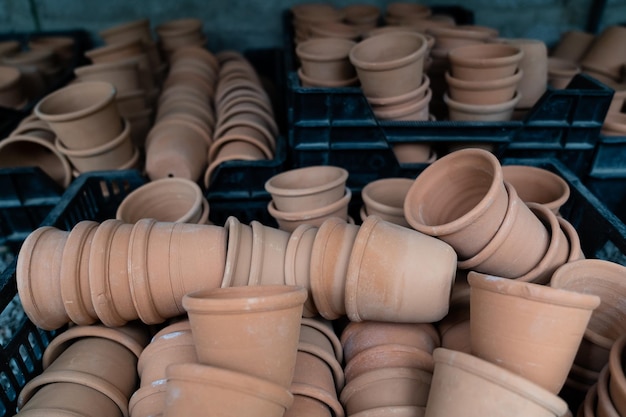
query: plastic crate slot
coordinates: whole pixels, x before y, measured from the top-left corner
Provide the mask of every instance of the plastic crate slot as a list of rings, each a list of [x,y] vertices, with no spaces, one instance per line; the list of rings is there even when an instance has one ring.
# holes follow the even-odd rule
[[[0,385],[4,394],[11,402],[15,401],[17,396],[17,392],[16,387],[20,387],[14,377],[9,377],[8,373],[3,370],[0,374]]]
[[[33,359],[39,359],[37,358],[33,358],[34,352],[31,350],[29,353],[29,349],[25,344],[21,344],[18,349],[19,354],[26,369],[28,373],[32,373],[34,371],[35,367]]]
[[[24,366],[24,364],[18,364],[18,360],[15,356],[9,360],[9,365],[14,376],[20,387],[26,384],[26,379],[24,373],[22,369]]]
[[[27,340],[29,344],[30,348],[33,353],[34,357],[38,360],[42,357],[44,348],[43,348],[41,340],[37,338],[35,334],[31,331],[29,332],[28,333]]]

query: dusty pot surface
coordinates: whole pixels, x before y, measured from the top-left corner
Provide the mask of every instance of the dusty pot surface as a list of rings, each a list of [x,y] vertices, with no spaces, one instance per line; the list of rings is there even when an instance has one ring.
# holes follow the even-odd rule
[[[467,278],[471,287],[470,317],[472,354],[512,371],[556,394],[560,391],[565,381],[592,313],[600,303],[599,297],[575,292],[560,290],[536,284],[528,283],[477,273],[472,271]]]

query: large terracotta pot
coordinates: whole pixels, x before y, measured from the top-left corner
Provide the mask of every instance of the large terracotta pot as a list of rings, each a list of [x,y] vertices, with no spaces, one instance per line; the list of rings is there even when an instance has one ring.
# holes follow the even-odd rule
[[[471,271],[467,277],[471,288],[470,317],[472,354],[512,371],[556,394],[564,384],[592,313],[600,303],[600,297],[574,292],[559,290],[541,285],[516,281],[478,273]]]
[[[188,312],[199,361],[203,363],[245,373],[284,386],[287,390],[292,382],[302,314],[302,307],[307,295],[305,288],[280,285],[221,288],[188,294],[183,299],[184,307]],[[249,328],[254,328],[255,332],[250,332]]]

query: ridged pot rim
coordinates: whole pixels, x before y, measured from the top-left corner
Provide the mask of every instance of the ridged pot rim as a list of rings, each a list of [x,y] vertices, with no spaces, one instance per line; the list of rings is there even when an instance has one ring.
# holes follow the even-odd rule
[[[514,96],[512,99],[505,102],[495,104],[481,105],[464,103],[451,99],[447,93],[444,93],[443,99],[446,105],[455,110],[467,113],[484,115],[485,114],[500,113],[514,108],[518,104],[522,97],[520,92],[516,91]]]
[[[293,394],[307,397],[319,401],[329,408],[334,417],[345,417],[345,412],[343,406],[339,402],[335,393],[330,393],[323,389],[306,383],[293,382],[290,389]]]
[[[137,72],[138,64],[137,60],[132,58],[119,61],[106,62],[90,64],[81,66],[74,69],[75,75],[79,78],[83,75],[98,74],[104,72],[113,72],[126,71]]]
[[[609,386],[610,393],[613,393],[617,388],[620,392],[622,399],[626,396],[626,377],[624,371],[624,365],[622,358],[626,345],[626,334],[616,340],[613,344],[610,351],[608,364],[610,375],[610,384],[614,384],[614,387]]]
[[[377,118],[393,120],[412,114],[416,111],[425,109],[430,103],[432,96],[432,90],[428,88],[424,96],[418,100],[412,102],[396,104],[372,109]]]
[[[508,171],[509,177],[515,173],[526,178],[532,178],[541,179],[541,182],[549,182],[557,186],[561,191],[559,198],[545,202],[532,201],[532,202],[541,204],[547,207],[555,213],[569,198],[570,194],[570,189],[564,178],[546,169],[541,168],[528,165],[503,165],[503,174],[506,181]],[[514,182],[510,184],[514,186]]]
[[[522,60],[524,53],[522,49],[513,45],[501,43],[486,43],[482,44],[473,44],[460,46],[449,51],[448,58],[452,67],[457,66],[476,68],[490,68],[514,65],[518,63]]]
[[[105,38],[108,36],[115,35],[126,32],[133,29],[140,28],[144,28],[149,29],[150,23],[149,18],[142,18],[127,22],[125,22],[112,26],[100,31],[99,34],[100,37]]]
[[[450,73],[450,71],[445,71],[445,78],[447,83],[450,88],[457,88],[461,90],[478,91],[493,90],[517,85],[521,80],[524,73],[522,69],[518,69],[514,74],[508,77],[500,78],[484,81],[477,81],[465,80],[453,77]]]
[[[444,348],[436,348],[433,353],[435,364],[435,373],[438,362],[456,368],[482,379],[500,386],[518,395],[523,398],[541,406],[557,416],[563,416],[566,412],[568,408],[567,403],[561,398],[542,387],[522,377],[495,364],[466,353],[451,350]]]
[[[405,197],[414,181],[414,179],[397,177],[395,178],[383,178],[370,182],[364,186],[361,192],[361,196],[365,206],[379,212],[383,212],[390,215],[404,217],[404,203],[399,206],[393,206],[375,198],[376,192],[389,186],[406,188],[404,195]]]
[[[356,67],[364,70],[375,71],[385,71],[405,66],[418,60],[424,57],[427,47],[427,39],[422,35],[418,33],[402,32],[389,32],[370,37],[363,40],[354,46],[349,53],[349,58],[352,64]],[[409,52],[401,56],[391,59],[385,59],[381,61],[376,59],[365,59],[361,56],[364,50],[372,50],[377,51],[392,45],[397,45],[401,42],[418,42]]]
[[[279,173],[267,180],[264,186],[267,192],[274,195],[289,197],[293,197],[304,196],[321,192],[334,188],[345,182],[348,178],[349,172],[345,169],[340,167],[329,165],[317,165],[297,168]],[[311,184],[291,184],[293,175],[306,174],[313,174],[315,178],[319,178],[322,172],[330,174],[330,178],[322,182],[315,181]]]
[[[486,40],[498,35],[496,30],[486,26],[474,25],[458,25],[453,27],[442,26],[438,26],[430,28],[426,31],[436,37],[446,37],[480,40]]]
[[[187,294],[183,297],[183,306],[189,313],[210,314],[246,314],[254,312],[272,311],[291,308],[303,304],[308,294],[307,290],[300,286],[274,285],[265,285],[263,286],[248,286],[215,288]]]
[[[335,332],[333,331],[331,321],[328,326],[321,322],[319,319],[302,317],[301,325],[303,325],[315,329],[324,334],[331,343],[335,352],[335,356],[340,363],[343,362],[343,349],[340,341]],[[309,228],[313,228],[315,226],[306,225],[311,227],[305,227],[305,230],[309,230]]]
[[[351,49],[358,43],[344,38],[330,37],[324,38],[313,38],[298,44],[296,48],[296,54],[301,60],[319,62],[328,62],[347,59]]]
[[[494,201],[496,195],[500,192],[503,185],[503,175],[500,163],[496,156],[490,152],[476,148],[469,148],[453,152],[435,161],[418,176],[409,190],[405,199],[404,208],[405,217],[410,225],[417,230],[424,233],[436,235],[447,235],[458,231],[484,214]],[[479,203],[461,216],[447,223],[431,225],[423,223],[417,216],[413,209],[413,200],[416,193],[420,193],[423,188],[423,183],[432,181],[431,176],[437,176],[449,170],[450,164],[455,165],[458,158],[462,160],[469,157],[480,158],[485,165],[483,169],[488,169],[493,175],[493,179],[487,191]]]
[[[85,81],[80,83],[72,84],[49,94],[38,102],[34,109],[34,113],[42,120],[53,123],[58,122],[68,122],[86,117],[104,108],[114,101],[117,93],[117,91],[113,85],[107,82],[99,81]],[[97,91],[99,99],[85,107],[63,113],[48,113],[48,107],[56,109],[58,101],[65,101],[65,96],[76,91],[80,91],[91,87]]]
[[[380,368],[371,370],[359,375],[347,383],[340,395],[340,401],[344,404],[348,403],[353,395],[358,393],[369,386],[375,384],[380,384],[388,380],[403,379],[417,380],[430,387],[432,378],[432,373],[417,368],[401,367],[391,367],[389,368]]]
[[[417,368],[431,373],[433,372],[434,362],[432,359],[432,354],[418,347],[409,345],[394,343],[389,343],[387,344],[375,345],[362,350],[352,357],[351,359],[344,368],[345,373],[347,377],[352,374],[352,368],[359,365],[359,361],[363,361],[367,359],[371,360],[370,356],[377,354],[387,356],[391,356],[397,354],[406,354],[418,359],[419,362],[430,363],[430,367],[426,364],[424,368]]]
[[[300,80],[305,83],[310,85],[314,85],[314,87],[304,87],[307,88],[334,88],[355,86],[358,81],[358,76],[349,79],[343,80],[330,81],[324,80],[318,80],[311,77],[305,74],[301,67],[297,69],[297,74]]]
[[[108,142],[94,148],[80,149],[73,149],[67,148],[62,142],[58,135],[55,140],[55,148],[61,153],[67,156],[75,158],[90,158],[107,153],[120,146],[125,142],[130,140],[130,124],[126,118],[122,118],[123,130],[117,137]]]
[[[345,192],[342,198],[328,205],[308,211],[297,211],[291,212],[278,210],[272,200],[268,204],[268,210],[271,216],[277,219],[289,221],[296,221],[316,219],[327,215],[336,211],[348,205],[351,199],[352,193],[349,187],[345,187]]]
[[[167,386],[164,382],[160,384],[152,385],[148,386],[140,387],[131,395],[128,406],[131,417],[133,414],[133,410],[136,405],[152,396],[162,396],[163,400],[167,390]]]

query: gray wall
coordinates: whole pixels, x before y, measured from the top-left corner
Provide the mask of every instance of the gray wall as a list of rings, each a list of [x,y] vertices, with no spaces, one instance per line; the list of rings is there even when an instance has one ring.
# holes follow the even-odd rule
[[[0,31],[31,31],[36,29],[36,14],[42,30],[84,28],[94,33],[109,26],[143,17],[150,17],[153,25],[170,19],[182,17],[197,17],[205,21],[205,30],[209,37],[209,48],[214,51],[227,48],[242,49],[281,45],[281,12],[299,1],[270,0],[107,0],[98,2],[91,0],[0,0]],[[477,24],[498,28],[503,37],[524,37],[541,39],[550,45],[556,42],[563,31],[571,29],[585,29],[592,0],[424,0],[423,4],[438,5],[460,4],[474,11]],[[608,0],[601,27],[626,21],[626,0]],[[372,0],[351,1],[347,0],[334,0],[336,6],[365,2],[383,7],[390,1]],[[96,34],[94,41],[99,40]]]

